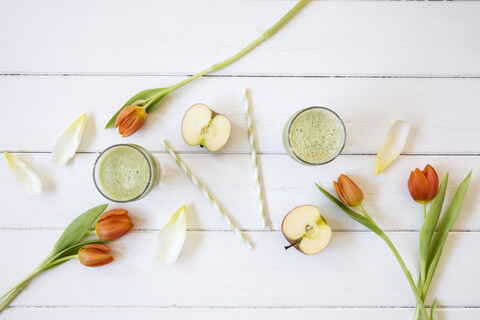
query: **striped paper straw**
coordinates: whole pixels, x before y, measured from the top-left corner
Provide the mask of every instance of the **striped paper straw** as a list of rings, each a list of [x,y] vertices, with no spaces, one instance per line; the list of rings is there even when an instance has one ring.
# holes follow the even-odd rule
[[[248,91],[249,90],[245,89],[244,99],[245,111],[247,123],[250,146],[254,173],[254,178],[255,182],[258,201],[258,207],[261,221],[261,225],[264,229],[267,226],[263,201],[262,190],[257,158],[256,149],[254,130],[251,117],[250,102]]]
[[[186,165],[165,140],[163,140],[162,143],[165,149],[182,169],[193,183],[199,190],[207,199],[210,203],[223,218],[227,224],[232,230],[241,240],[246,247],[250,249],[253,247],[251,243],[234,223],[231,218],[227,215],[225,211],[219,204],[213,196],[212,193],[207,190]]]

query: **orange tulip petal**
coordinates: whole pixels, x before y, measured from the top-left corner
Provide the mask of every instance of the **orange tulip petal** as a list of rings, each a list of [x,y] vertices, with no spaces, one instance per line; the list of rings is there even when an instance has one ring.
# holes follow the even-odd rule
[[[116,208],[107,211],[101,215],[98,221],[104,220],[105,219],[111,216],[122,215],[128,215],[128,211],[124,209],[120,208]]]
[[[423,172],[426,177],[428,181],[428,188],[427,201],[430,201],[434,199],[438,191],[438,187],[439,183],[438,176],[436,172],[433,167],[429,164],[428,164],[423,171]]]
[[[115,128],[116,128],[122,124],[126,118],[128,118],[131,114],[133,112],[139,107],[135,105],[130,105],[123,109],[117,117],[116,121],[115,122]]]
[[[338,180],[343,194],[347,201],[347,203],[346,204],[353,207],[358,206],[362,202],[364,197],[363,193],[359,187],[349,178],[345,175],[342,174],[339,178]]]
[[[428,187],[428,181],[426,176],[418,168],[412,172],[408,181],[408,185],[409,191],[411,195],[414,200],[420,203],[427,203]]]
[[[104,251],[92,248],[86,248],[86,246],[80,249],[78,254],[78,258],[81,263],[86,266],[92,267],[96,267],[104,265],[109,263],[113,261],[113,257],[109,254],[105,253]]]
[[[111,251],[111,249],[107,246],[103,244],[95,243],[91,244],[88,244],[82,247],[81,249],[94,249],[99,250],[105,252]]]

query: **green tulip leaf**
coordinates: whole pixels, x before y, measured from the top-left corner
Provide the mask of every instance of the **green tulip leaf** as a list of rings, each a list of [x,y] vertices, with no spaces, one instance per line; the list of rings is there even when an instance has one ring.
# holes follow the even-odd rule
[[[64,249],[46,261],[46,265],[47,265],[43,270],[42,268],[42,272],[49,269],[57,266],[67,261],[69,260],[64,260],[60,262],[59,262],[62,258],[74,255],[77,255],[81,247],[82,247],[89,244],[104,244],[109,242],[98,239],[93,239],[95,240],[88,240],[77,243]]]
[[[84,237],[88,230],[99,216],[104,212],[108,205],[104,204],[93,208],[85,212],[79,216],[69,224],[58,240],[49,256],[54,256],[63,250],[71,246],[75,245]]]
[[[435,314],[437,307],[437,300],[434,300],[434,302],[431,308],[430,313],[430,319],[433,320],[435,319]]]
[[[327,191],[321,187],[317,184],[316,185],[319,189],[327,198],[341,209],[350,217],[356,221],[360,223],[378,235],[382,237],[383,237],[384,234],[382,230],[375,225],[373,224],[366,218],[362,215],[356,212],[344,204]]]
[[[158,107],[166,96],[170,93],[169,87],[166,88],[160,88],[150,89],[144,90],[136,94],[127,101],[116,113],[110,120],[105,127],[105,129],[114,128],[116,120],[121,111],[128,106],[133,104],[138,101],[146,100],[150,98],[155,95],[163,93],[165,94],[160,96],[156,101],[152,102],[146,110],[147,112],[152,111]]]
[[[431,244],[434,233],[437,226],[442,209],[445,196],[448,179],[448,172],[447,172],[438,190],[438,192],[435,198],[432,202],[425,220],[422,226],[419,237],[420,260],[421,266],[421,271],[426,272],[427,261],[429,249]]]
[[[422,289],[422,296],[426,296],[430,284],[439,262],[444,246],[448,234],[457,219],[463,204],[466,193],[468,189],[471,178],[471,171],[469,174],[459,186],[450,204],[450,205],[440,223],[437,234],[434,237],[431,245],[429,251],[426,270],[427,274],[425,283]]]

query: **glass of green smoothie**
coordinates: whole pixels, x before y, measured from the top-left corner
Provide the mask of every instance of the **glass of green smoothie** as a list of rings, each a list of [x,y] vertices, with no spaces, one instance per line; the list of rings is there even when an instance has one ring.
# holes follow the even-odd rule
[[[154,158],[147,150],[140,146],[132,144],[118,144],[109,147],[102,152],[97,159],[94,165],[93,175],[95,185],[98,190],[103,196],[111,201],[118,202],[128,202],[138,200],[148,194],[157,182],[159,174],[159,170]]]
[[[292,115],[287,122],[284,128],[283,135],[283,143],[286,151],[293,159],[300,163],[308,165],[318,165],[325,164],[335,159],[342,152],[346,139],[346,130],[343,122],[337,114],[328,108],[322,107],[310,107],[299,111]]]

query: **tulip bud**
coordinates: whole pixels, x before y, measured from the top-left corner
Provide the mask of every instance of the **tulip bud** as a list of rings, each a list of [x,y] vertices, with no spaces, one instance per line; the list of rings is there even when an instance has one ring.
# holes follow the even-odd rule
[[[134,133],[143,126],[147,119],[147,114],[144,108],[137,105],[130,105],[123,109],[117,117],[115,124],[115,128],[119,127],[119,132],[123,137],[127,137]]]
[[[425,204],[429,202],[434,199],[437,194],[439,182],[438,177],[436,172],[432,166],[428,164],[422,172],[417,168],[411,173],[408,181],[408,185],[409,191],[413,199],[418,203]]]
[[[114,260],[112,256],[105,252],[112,251],[108,246],[101,244],[89,244],[80,248],[78,254],[78,258],[81,263],[86,266],[91,267],[96,267],[104,265],[109,263]]]
[[[362,203],[364,197],[363,193],[357,185],[350,179],[345,175],[341,174],[338,179],[338,183],[333,181],[334,188],[338,196],[342,202],[346,205],[350,207],[356,207]]]
[[[95,230],[97,235],[101,240],[105,241],[109,241],[114,240],[124,235],[130,231],[133,227],[132,221],[128,215],[128,211],[123,209],[117,208],[108,211],[101,215],[97,222]]]

